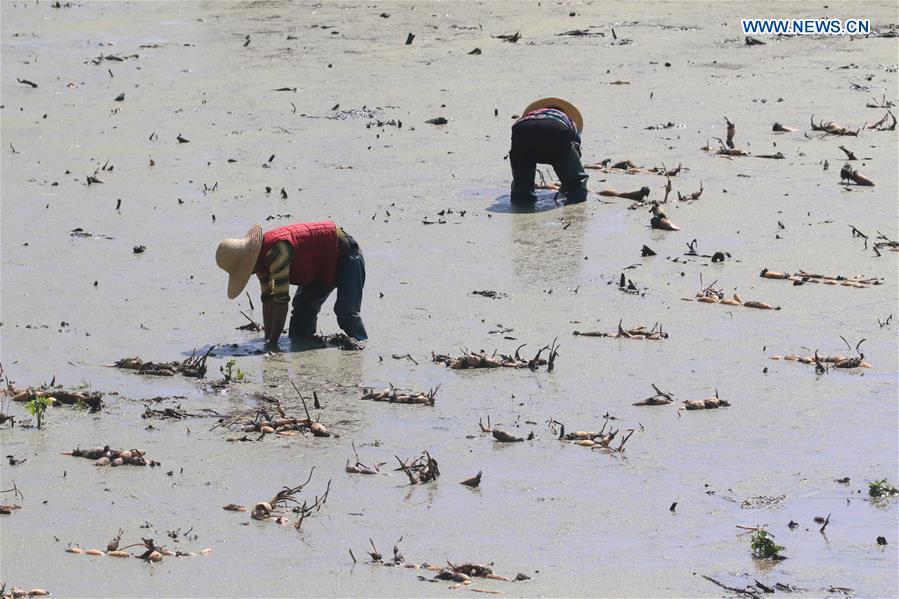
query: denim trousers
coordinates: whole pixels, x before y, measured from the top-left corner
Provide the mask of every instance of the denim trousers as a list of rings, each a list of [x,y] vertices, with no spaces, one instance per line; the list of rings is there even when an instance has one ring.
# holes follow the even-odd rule
[[[518,122],[512,129],[512,142],[509,156],[513,178],[510,197],[512,204],[520,206],[534,205],[536,199],[534,188],[534,180],[536,172],[536,164],[551,164],[561,184],[560,192],[566,195],[568,203],[578,203],[586,200],[588,176],[582,166],[579,146],[574,139],[571,131],[562,124],[550,119],[536,119]]]
[[[323,304],[336,287],[337,297],[334,308],[338,324],[346,334],[360,341],[366,341],[368,336],[360,314],[365,277],[365,263],[363,253],[356,247],[355,251],[338,263],[336,285],[330,285],[314,282],[299,288],[292,301],[292,310],[289,327],[289,336],[296,339],[314,336],[317,331],[317,318]]]

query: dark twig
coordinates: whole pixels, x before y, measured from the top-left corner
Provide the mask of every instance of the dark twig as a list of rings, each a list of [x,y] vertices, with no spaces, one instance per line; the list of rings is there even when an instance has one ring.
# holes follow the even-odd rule
[[[11,489],[0,491],[0,493],[5,493],[14,492],[14,498],[24,499],[24,495],[21,492],[17,487],[14,481]]]
[[[312,422],[311,416],[305,401],[302,395],[297,387],[292,380],[290,382],[297,393],[301,400],[308,420]]]
[[[847,160],[852,161],[858,160],[857,159],[857,158],[853,152],[848,149],[844,146],[840,145],[842,146],[838,146],[840,150],[844,152],[847,156]]]
[[[819,531],[819,532],[824,533],[825,530],[829,522],[831,514],[828,514],[828,515],[825,520]]]
[[[701,576],[707,580],[729,591],[748,596],[757,598],[760,596],[756,593],[748,590],[744,588],[742,589],[734,587],[731,587],[709,576],[702,574]]]

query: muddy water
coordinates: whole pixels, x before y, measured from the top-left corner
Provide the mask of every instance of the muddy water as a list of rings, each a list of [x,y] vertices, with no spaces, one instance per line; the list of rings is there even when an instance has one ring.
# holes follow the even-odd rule
[[[897,309],[896,253],[875,257],[848,227],[897,239],[896,133],[863,131],[858,138],[820,138],[807,127],[810,114],[855,128],[884,114],[864,103],[896,92],[896,39],[787,38],[747,48],[738,29],[741,16],[868,17],[878,26],[897,21],[892,4],[777,5],[778,14],[742,14],[736,5],[704,3],[619,5],[489,4],[88,3],[54,10],[47,2],[2,4],[2,363],[20,386],[55,380],[111,393],[101,414],[53,408],[43,429],[3,429],[2,452],[28,462],[2,468],[2,487],[23,489],[22,509],[2,518],[2,578],[13,585],[47,587],[57,596],[450,595],[445,585],[419,582],[416,571],[353,564],[348,547],[361,559],[370,536],[387,555],[396,539],[410,562],[493,561],[499,574],[532,576],[524,583],[483,582],[473,586],[514,595],[721,595],[700,573],[740,586],[740,580],[790,583],[823,595],[832,584],[868,596],[897,595],[897,503],[866,500],[867,481],[897,477],[897,355],[895,318],[883,329],[877,324]],[[269,216],[290,215],[264,224],[333,218],[360,240],[369,266],[363,314],[372,339],[362,354],[327,350],[261,355],[258,335],[236,331],[248,302],[225,300],[225,279],[212,260],[216,243]],[[618,199],[562,208],[546,193],[534,214],[509,211],[507,150],[510,120],[535,96],[566,95],[583,110],[585,161],[630,159],[641,166],[685,165],[673,188],[685,194],[705,186],[700,202],[665,207],[682,232],[650,231],[648,213]],[[160,405],[225,412],[252,407],[257,391],[279,397],[290,413],[302,411],[288,380],[322,397],[321,420],[340,436],[228,444],[214,420],[150,421],[140,419],[145,398],[182,396]],[[172,361],[210,344],[234,344],[210,360],[210,379],[231,355],[251,381],[219,393],[182,378],[151,379],[103,366],[127,355]],[[297,532],[221,510],[225,503],[253,504],[303,480],[314,465],[310,496],[332,483],[328,504]],[[451,371],[430,363],[430,351],[456,353],[462,348],[531,352],[558,336],[562,345],[555,371]],[[132,542],[146,535],[181,550],[214,549],[210,556],[148,564],[65,554],[66,543],[102,548],[119,527]],[[403,476],[351,477],[342,471],[353,441],[367,463],[431,452],[444,474],[436,484],[409,488]],[[571,429],[597,429],[608,412],[616,427],[638,429],[619,458],[556,442],[545,421],[553,417]],[[816,375],[808,365],[766,359],[770,354],[844,353],[840,335],[861,346],[873,369]],[[102,443],[142,447],[163,467],[102,469],[59,452]],[[759,279],[763,268],[883,277],[883,285],[862,290]],[[442,385],[434,408],[360,402],[358,386],[390,383],[420,389]],[[654,383],[682,400],[718,393],[733,404],[723,411],[678,413],[676,406],[634,408]],[[572,330],[614,330],[620,318],[628,325],[663,323],[671,338],[660,343],[574,337]],[[715,158],[698,149],[724,133],[723,114],[737,123],[737,145],[756,153],[784,152],[785,160]],[[766,525],[791,559],[775,564],[754,560],[738,525]],[[722,290],[783,307],[768,312],[681,301],[712,282]],[[665,179],[654,175],[610,175],[590,170],[590,189],[652,187],[651,199],[661,199]],[[842,143],[864,159],[855,165],[878,185],[848,190],[838,185]],[[503,447],[478,431],[477,420],[488,417],[532,441]],[[694,238],[701,253],[730,252],[721,265],[683,255]],[[622,271],[642,292],[634,296],[616,290]],[[478,491],[455,484],[480,470],[485,474]],[[372,110],[373,117],[327,119],[341,110]],[[484,288],[509,294],[496,301],[468,294]],[[555,35],[575,28],[606,33],[605,37]],[[801,129],[794,134],[771,134],[775,120]],[[325,310],[318,326],[335,332],[334,316]],[[138,57],[92,64],[91,59],[109,54]],[[171,540],[165,532],[191,529],[191,539]],[[523,36],[516,45],[493,37],[517,31]],[[824,536],[812,517],[832,515]],[[444,127],[424,123],[437,115],[450,120]],[[403,127],[366,125],[399,118]],[[684,127],[646,130],[669,120]],[[640,258],[643,243],[659,255]],[[24,419],[21,405],[3,408]],[[80,226],[91,238],[69,236]]]

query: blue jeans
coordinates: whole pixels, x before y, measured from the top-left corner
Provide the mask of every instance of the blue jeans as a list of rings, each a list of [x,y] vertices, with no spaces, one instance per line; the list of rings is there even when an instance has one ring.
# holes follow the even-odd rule
[[[339,327],[348,335],[360,341],[368,340],[366,329],[360,315],[363,289],[365,281],[365,262],[361,251],[357,251],[338,264],[336,281],[337,297],[334,309]],[[289,336],[296,339],[314,336],[317,331],[317,318],[323,304],[336,286],[312,283],[299,288],[293,299],[289,330]]]

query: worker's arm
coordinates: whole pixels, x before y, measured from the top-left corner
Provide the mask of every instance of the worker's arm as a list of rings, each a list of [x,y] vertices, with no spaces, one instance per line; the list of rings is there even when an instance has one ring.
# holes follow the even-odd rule
[[[271,280],[268,271],[258,271],[256,273],[260,283],[261,292],[260,297],[262,307],[263,319],[263,327],[264,337],[267,342],[268,337],[268,333],[271,329],[273,300],[272,302]]]
[[[270,298],[262,300],[263,326],[264,337],[267,342],[268,337],[268,333],[271,329],[273,310],[273,302]]]
[[[283,330],[288,312],[289,303],[278,303],[273,301],[269,302],[270,324],[266,326],[266,342],[271,345],[276,345]],[[264,319],[266,314],[266,306],[263,304],[263,313]]]
[[[267,297],[263,296],[263,320],[266,343],[272,345],[276,345],[283,330],[286,321],[290,299],[289,294],[289,275],[293,254],[293,249],[288,242],[279,242],[270,249],[265,260],[270,279],[269,293]]]

